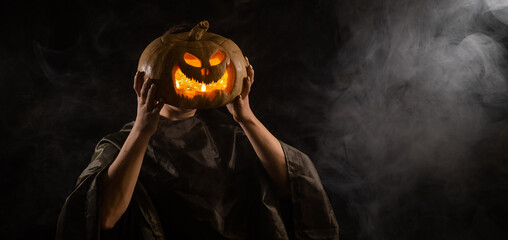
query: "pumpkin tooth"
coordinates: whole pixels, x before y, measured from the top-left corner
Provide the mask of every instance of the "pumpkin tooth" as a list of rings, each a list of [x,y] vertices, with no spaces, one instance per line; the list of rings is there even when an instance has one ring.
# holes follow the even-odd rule
[[[206,94],[207,92],[222,91],[225,93],[225,89],[227,88],[227,82],[228,74],[226,70],[223,75],[218,81],[212,82],[207,84],[203,82],[188,77],[182,72],[180,68],[177,68],[174,75],[175,83],[175,89],[179,95],[183,95],[190,96],[188,95],[194,96],[199,94],[200,95]]]

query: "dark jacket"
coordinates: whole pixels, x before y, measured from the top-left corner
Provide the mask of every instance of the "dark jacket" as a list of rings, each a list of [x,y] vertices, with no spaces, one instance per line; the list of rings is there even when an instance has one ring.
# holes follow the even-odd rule
[[[268,176],[264,170],[251,145],[241,128],[198,113],[195,117],[179,121],[171,121],[161,117],[157,131],[150,140],[143,162],[139,178],[129,206],[112,230],[101,231],[99,226],[100,180],[102,174],[115,159],[133,126],[133,122],[126,124],[119,132],[108,135],[98,142],[90,164],[80,175],[75,189],[67,199],[59,216],[56,239],[260,239],[338,239],[338,226],[331,206],[313,164],[307,156],[291,146],[281,142],[286,160],[290,183],[290,197],[279,199]]]

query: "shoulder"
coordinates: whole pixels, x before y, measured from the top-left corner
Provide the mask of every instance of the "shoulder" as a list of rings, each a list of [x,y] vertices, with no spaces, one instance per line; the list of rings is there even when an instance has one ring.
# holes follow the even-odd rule
[[[216,145],[219,146],[227,146],[227,148],[232,150],[239,154],[244,154],[251,155],[254,151],[245,133],[238,123],[234,120],[232,116],[225,109],[221,109],[199,110],[197,116],[207,125],[207,129],[213,138]],[[257,156],[254,153],[253,156]]]
[[[88,177],[95,174],[99,172],[111,163],[119,152],[124,143],[132,128],[133,122],[129,122],[122,127],[119,131],[109,134],[102,138],[97,144],[94,150],[91,160],[88,165],[83,171],[78,179],[77,183],[78,185]]]
[[[120,149],[127,138],[134,124],[134,121],[126,123],[126,124],[118,131],[107,135],[100,140],[97,145],[96,148],[103,145],[111,145],[119,149]]]

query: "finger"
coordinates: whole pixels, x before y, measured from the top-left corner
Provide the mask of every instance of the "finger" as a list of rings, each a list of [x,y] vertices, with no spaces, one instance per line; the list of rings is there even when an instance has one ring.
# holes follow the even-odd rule
[[[150,86],[148,93],[147,100],[146,99],[147,109],[148,111],[152,111],[156,104],[155,103],[155,97],[157,89],[156,85],[152,83]]]
[[[241,95],[237,95],[239,96],[235,97],[233,101],[228,104],[230,107],[234,108],[236,104],[237,105],[241,105],[242,101],[241,103],[242,96]]]
[[[247,74],[249,78],[251,85],[253,84],[254,80],[254,71],[252,65],[249,65],[248,69],[247,70]]]
[[[249,65],[247,68],[247,74],[250,78],[253,84],[254,78],[254,70],[252,66],[253,65]]]
[[[148,79],[144,81],[141,91],[141,96],[143,104],[146,99],[148,92],[149,89],[153,81],[152,79]]]
[[[245,98],[249,93],[251,89],[252,84],[252,80],[251,82],[250,77],[246,77],[245,79],[244,77],[244,84],[241,94],[242,98]]]
[[[159,101],[152,111],[152,113],[159,113],[163,107],[165,103],[165,100],[162,98],[160,98]]]
[[[241,106],[243,103],[243,98],[240,96],[238,96],[236,100],[236,103]]]
[[[140,94],[144,78],[145,73],[141,71],[137,71],[134,78],[134,83],[133,87],[138,97],[140,96]]]
[[[250,63],[247,57],[245,57],[246,63],[246,65],[247,75],[250,76],[251,81],[253,82],[254,80],[254,71],[253,67]]]

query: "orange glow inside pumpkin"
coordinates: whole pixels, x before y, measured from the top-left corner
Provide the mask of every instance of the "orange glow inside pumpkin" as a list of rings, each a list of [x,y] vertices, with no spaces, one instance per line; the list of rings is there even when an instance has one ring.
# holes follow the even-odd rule
[[[175,65],[172,72],[173,72],[174,86],[176,93],[181,96],[191,99],[198,95],[207,97],[210,101],[214,99],[216,95],[222,92],[224,94],[229,94],[233,88],[235,76],[233,64],[229,64],[221,78],[216,81],[207,84],[188,77],[184,74],[178,65]]]
[[[184,61],[188,64],[195,67],[201,67],[201,60],[193,55],[189,53],[185,53],[184,56]]]
[[[217,52],[211,57],[209,61],[210,65],[210,66],[214,66],[219,64],[224,60],[226,56],[225,55],[221,50],[217,50]]]

